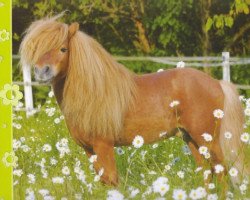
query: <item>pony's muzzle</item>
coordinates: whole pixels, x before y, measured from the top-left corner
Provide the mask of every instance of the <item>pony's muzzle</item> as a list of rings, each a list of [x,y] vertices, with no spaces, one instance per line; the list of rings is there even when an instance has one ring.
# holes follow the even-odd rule
[[[42,82],[49,82],[54,76],[52,68],[48,65],[41,67],[35,66],[34,69],[35,79]]]

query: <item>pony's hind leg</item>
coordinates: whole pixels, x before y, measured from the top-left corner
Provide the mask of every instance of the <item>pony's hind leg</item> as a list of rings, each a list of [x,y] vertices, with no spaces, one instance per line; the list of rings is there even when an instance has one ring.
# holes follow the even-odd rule
[[[187,132],[183,131],[183,140],[185,141],[189,148],[195,160],[197,165],[200,167],[202,167],[204,163],[204,159],[201,154],[200,154],[198,150],[198,146],[192,139],[188,134]]]

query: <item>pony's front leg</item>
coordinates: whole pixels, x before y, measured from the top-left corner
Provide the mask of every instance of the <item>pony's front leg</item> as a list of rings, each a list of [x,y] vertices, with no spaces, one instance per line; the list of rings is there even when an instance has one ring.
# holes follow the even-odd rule
[[[116,167],[114,150],[114,146],[113,142],[108,141],[101,139],[95,139],[93,142],[93,153],[98,156],[96,162],[94,162],[94,166],[97,173],[103,168],[104,169],[104,173],[103,174],[100,178],[102,182],[106,184],[111,185],[117,186],[118,184],[118,176]],[[86,153],[89,154],[90,152]]]

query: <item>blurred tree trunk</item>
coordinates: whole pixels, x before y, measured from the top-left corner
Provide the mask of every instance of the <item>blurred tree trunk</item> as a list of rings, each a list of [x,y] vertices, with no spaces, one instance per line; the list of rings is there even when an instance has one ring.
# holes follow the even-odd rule
[[[130,1],[131,15],[131,20],[133,21],[134,25],[137,30],[138,36],[137,35],[138,42],[136,41],[135,40],[134,45],[138,47],[142,52],[146,53],[150,53],[151,49],[144,25],[141,19],[144,14],[144,7],[145,5],[143,0],[132,0]]]
[[[211,47],[209,34],[207,30],[206,29],[206,24],[207,20],[210,16],[211,0],[201,0],[201,14],[200,12],[202,27],[201,43],[202,45],[202,55],[206,57],[207,56],[209,55]],[[211,68],[205,66],[204,71],[207,73],[211,75]],[[204,61],[205,63],[208,61]]]

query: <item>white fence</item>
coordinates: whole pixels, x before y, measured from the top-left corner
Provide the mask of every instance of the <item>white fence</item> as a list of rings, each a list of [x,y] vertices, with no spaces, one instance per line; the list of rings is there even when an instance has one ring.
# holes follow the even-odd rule
[[[230,57],[229,52],[222,52],[222,57],[114,57],[119,61],[150,61],[170,65],[175,66],[180,61],[185,62],[185,67],[222,67],[223,76],[223,80],[230,81],[230,66],[235,65],[245,65],[250,64],[250,58],[244,58]],[[31,75],[31,70],[29,66],[23,66],[23,82],[13,82],[19,85],[24,85],[25,107],[24,111],[26,111],[27,116],[31,116],[35,109],[33,105],[33,101],[32,86],[35,85],[43,86],[49,84],[45,84],[36,82],[32,82]],[[240,89],[250,89],[250,85],[236,85]],[[19,59],[20,57],[16,55],[13,55],[13,59]]]

